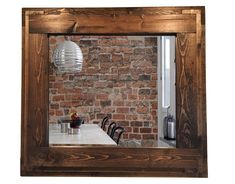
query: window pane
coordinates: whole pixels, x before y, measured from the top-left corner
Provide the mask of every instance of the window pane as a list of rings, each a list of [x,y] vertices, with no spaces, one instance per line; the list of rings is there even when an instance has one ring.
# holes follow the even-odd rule
[[[170,105],[170,41],[169,37],[163,37],[162,40],[162,59],[162,94],[163,98],[162,101],[162,105],[164,108],[168,108]]]

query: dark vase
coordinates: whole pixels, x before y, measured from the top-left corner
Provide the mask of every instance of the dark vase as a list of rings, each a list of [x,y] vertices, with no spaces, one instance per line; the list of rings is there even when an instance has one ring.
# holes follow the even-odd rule
[[[70,122],[70,127],[73,128],[79,128],[80,127],[82,123],[82,119],[80,118],[79,118],[75,120],[72,120],[71,124]]]

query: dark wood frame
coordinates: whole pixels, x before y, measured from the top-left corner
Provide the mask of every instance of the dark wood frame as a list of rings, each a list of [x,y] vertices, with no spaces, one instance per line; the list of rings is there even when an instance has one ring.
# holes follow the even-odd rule
[[[206,121],[205,54],[205,11],[204,7],[158,7],[154,8],[91,8],[87,9],[79,8],[70,8],[66,9],[56,8],[31,8],[23,9],[22,14],[23,18],[22,27],[23,38],[22,91],[22,112],[21,135],[21,176],[28,176],[45,175],[56,176],[165,176],[190,177],[207,177],[207,144]],[[49,49],[48,34],[123,34],[128,35],[171,34],[176,35],[176,73],[177,145],[175,149],[149,148],[77,147],[48,147],[48,54]]]

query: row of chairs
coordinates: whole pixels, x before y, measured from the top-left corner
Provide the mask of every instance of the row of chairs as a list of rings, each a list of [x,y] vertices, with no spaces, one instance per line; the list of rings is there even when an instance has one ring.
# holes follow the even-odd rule
[[[126,130],[122,127],[117,125],[117,123],[113,121],[114,122],[111,122],[109,116],[105,116],[107,117],[104,117],[101,123],[101,128],[105,131],[106,131],[106,127],[108,124],[107,133],[118,145],[121,136],[125,131]]]

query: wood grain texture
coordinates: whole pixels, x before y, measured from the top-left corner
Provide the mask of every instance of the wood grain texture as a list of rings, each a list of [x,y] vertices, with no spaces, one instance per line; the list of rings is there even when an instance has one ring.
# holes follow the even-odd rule
[[[29,136],[29,140],[31,140],[31,146],[48,146],[48,105],[49,101],[48,80],[48,54],[49,50],[48,45],[48,39],[47,35],[37,34],[30,34],[29,39],[29,75],[30,85],[28,101],[29,105],[28,114],[29,121],[28,125],[29,131],[28,130]]]
[[[68,170],[77,173],[89,170],[91,172],[105,172],[109,171],[114,170],[121,173],[125,170],[131,172],[141,170],[142,172],[146,171],[157,172],[162,172],[168,170],[177,173],[186,173],[190,176],[194,176],[198,175],[198,162],[200,158],[200,154],[198,150],[187,150],[187,154],[184,154],[186,150],[180,149],[143,149],[139,148],[135,149],[119,148],[104,148],[100,149],[92,148],[84,148],[56,148],[50,149],[46,148],[40,151],[34,150],[33,157],[31,161],[33,168],[39,171],[43,172],[44,170],[48,170],[57,168],[57,171],[65,172]]]
[[[164,32],[168,33],[177,32],[196,32],[195,21],[195,15],[157,15],[159,16],[142,14],[140,15],[135,15],[131,14],[126,18],[127,15],[120,15],[113,13],[108,16],[95,14],[91,15],[79,15],[81,16],[63,14],[57,15],[30,15],[30,33],[68,33],[91,34],[113,34],[111,33],[120,34],[126,34],[151,33],[159,33]],[[75,30],[74,28],[77,22],[77,27]]]
[[[176,111],[177,117],[176,115],[177,123],[177,147],[184,148],[193,148],[197,147],[197,106],[196,108],[197,102],[197,87],[196,64],[196,34],[185,34],[179,33],[181,34],[177,34],[177,39],[176,50],[177,54],[176,61],[176,73],[177,71],[176,78]]]
[[[26,15],[23,15],[23,19],[26,21],[26,25],[25,23],[22,27],[22,45],[23,43],[22,50],[22,56],[24,63],[24,64],[22,67],[22,91],[21,114],[21,171],[24,170],[26,170],[26,168],[28,165],[28,156],[29,158],[28,150],[27,131],[28,113],[27,115],[28,109],[28,89],[29,83],[28,79],[29,67],[28,60],[28,56],[29,28],[29,23],[28,16],[26,17],[24,17]]]
[[[205,55],[205,12],[204,7],[163,7],[159,8],[121,8],[95,9],[69,8],[23,9],[23,60],[22,93],[21,161],[21,176],[27,176],[137,176],[205,177],[207,177],[207,153],[206,120]],[[48,33],[55,34],[59,33],[64,34],[125,34],[129,35],[138,34],[167,34],[172,33],[177,36],[176,53],[176,62],[177,68],[176,77],[177,127],[177,149],[123,148],[101,147],[48,147]]]

